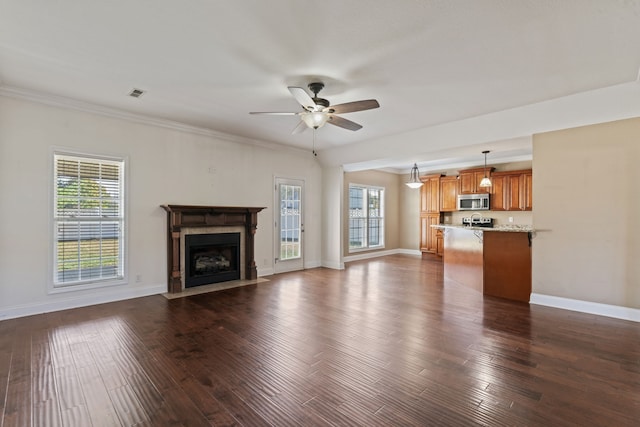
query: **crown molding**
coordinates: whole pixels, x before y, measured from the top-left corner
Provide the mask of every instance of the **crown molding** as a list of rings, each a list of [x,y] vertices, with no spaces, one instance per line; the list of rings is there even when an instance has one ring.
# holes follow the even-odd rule
[[[203,136],[240,144],[250,145],[273,150],[284,150],[307,154],[309,150],[271,142],[242,137],[206,128],[190,125],[175,121],[139,114],[65,97],[27,89],[3,85],[0,81],[0,96],[25,100],[45,105],[74,110],[156,127]]]

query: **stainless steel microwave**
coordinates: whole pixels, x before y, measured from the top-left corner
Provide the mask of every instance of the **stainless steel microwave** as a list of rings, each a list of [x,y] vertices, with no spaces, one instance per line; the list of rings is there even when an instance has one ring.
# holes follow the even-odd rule
[[[483,193],[481,194],[466,194],[458,195],[457,202],[457,209],[461,211],[470,210],[490,210],[489,193]]]

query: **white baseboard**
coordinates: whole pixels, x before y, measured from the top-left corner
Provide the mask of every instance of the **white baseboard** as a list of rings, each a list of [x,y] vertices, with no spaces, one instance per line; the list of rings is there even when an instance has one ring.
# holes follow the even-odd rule
[[[314,260],[316,261],[305,261],[304,266],[305,269],[309,269],[321,267],[322,265],[322,263],[318,260]]]
[[[390,255],[401,254],[420,256],[422,255],[421,251],[417,250],[405,249],[401,249],[384,250],[380,251],[368,252],[363,253],[344,257],[344,262],[348,262],[362,260],[384,256]]]
[[[605,304],[559,297],[541,294],[532,293],[530,297],[530,303],[540,305],[580,312],[627,320],[636,322],[640,322],[640,309]]]
[[[421,257],[422,256],[422,252],[420,250],[408,249],[399,249],[395,250],[398,251],[395,253],[402,254],[417,256]]]
[[[339,270],[343,270],[345,269],[344,262],[343,262],[342,262],[322,261],[322,267],[334,269]]]
[[[260,277],[271,276],[275,274],[275,271],[273,267],[268,267],[270,268],[259,268],[257,269],[257,273],[258,277]],[[308,269],[317,268],[322,266],[320,262],[320,261],[315,260],[317,261],[306,261],[305,260],[303,269]]]
[[[65,298],[56,298],[55,300],[38,302],[10,307],[0,308],[0,320],[10,319],[39,314],[63,310],[135,298],[164,293],[168,290],[166,283],[128,289],[121,288],[114,292],[77,296],[68,296]]]
[[[257,276],[259,277],[270,276],[274,274],[274,270],[271,266],[270,268],[258,268],[257,271]]]

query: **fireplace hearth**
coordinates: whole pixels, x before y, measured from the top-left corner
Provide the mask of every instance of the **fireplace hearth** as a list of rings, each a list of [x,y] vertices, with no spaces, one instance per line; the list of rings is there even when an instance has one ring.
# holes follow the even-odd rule
[[[239,207],[176,205],[161,205],[167,213],[167,249],[168,293],[181,293],[185,288],[231,280],[257,280],[257,269],[254,257],[254,237],[257,227],[257,215],[265,207]],[[186,240],[193,236],[228,234],[238,234],[239,245],[237,245],[235,260],[232,250],[227,242],[216,248],[196,248],[195,262],[189,261],[193,254],[186,254],[188,246]],[[195,276],[194,281],[188,280],[189,275]],[[234,269],[234,276],[226,275]]]
[[[185,288],[240,279],[240,233],[217,233],[213,234],[191,234],[185,236]]]

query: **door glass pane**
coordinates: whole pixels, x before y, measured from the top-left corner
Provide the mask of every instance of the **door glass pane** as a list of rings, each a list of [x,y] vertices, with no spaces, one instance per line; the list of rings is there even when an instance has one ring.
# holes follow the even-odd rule
[[[287,260],[301,257],[300,245],[301,229],[301,198],[302,190],[301,186],[280,184],[280,203],[281,207],[280,222],[280,260]]]
[[[349,245],[350,249],[362,248],[366,246],[365,235],[365,220],[366,214],[364,210],[364,188],[352,187],[349,190]]]

